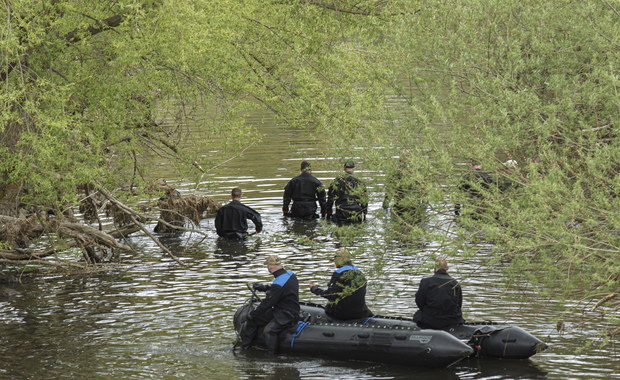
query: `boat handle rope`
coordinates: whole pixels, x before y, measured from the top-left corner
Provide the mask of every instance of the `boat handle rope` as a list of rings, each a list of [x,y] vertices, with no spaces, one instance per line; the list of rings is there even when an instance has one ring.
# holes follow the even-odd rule
[[[303,330],[310,322],[308,322],[298,321],[298,326],[296,331],[292,336],[290,347],[294,347],[295,338],[299,336]]]
[[[366,325],[369,321],[378,316],[379,315],[374,315],[365,320],[363,324],[362,325],[362,326]]]

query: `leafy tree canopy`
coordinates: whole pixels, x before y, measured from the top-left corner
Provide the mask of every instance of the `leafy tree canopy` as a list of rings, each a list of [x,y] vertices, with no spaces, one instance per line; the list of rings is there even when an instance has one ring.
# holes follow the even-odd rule
[[[403,179],[416,187],[435,211],[451,216],[455,204],[464,204],[456,239],[450,235],[444,252],[467,258],[475,254],[472,235],[495,242],[496,260],[507,262],[507,279],[524,280],[543,291],[581,296],[597,307],[613,305],[619,282],[620,181],[619,112],[620,7],[609,1],[506,0],[422,1],[233,1],[229,0],[174,2],[165,0],[100,2],[49,0],[45,1],[3,1],[0,13],[2,21],[0,67],[1,185],[4,202],[18,200],[19,207],[2,206],[3,214],[18,216],[15,210],[62,209],[77,203],[79,187],[86,184],[115,190],[142,182],[145,158],[156,153],[178,161],[188,173],[207,163],[181,147],[188,120],[199,119],[205,141],[221,152],[213,161],[232,154],[260,138],[243,119],[248,107],[265,106],[287,125],[317,130],[340,148],[357,146],[389,148],[366,151],[368,163],[388,170],[401,164],[385,159],[407,151],[414,178]],[[470,161],[479,161],[496,180],[496,185],[479,189],[482,197],[474,200],[457,186]],[[501,165],[508,158],[520,163],[516,169]],[[209,119],[197,118],[209,106]]]
[[[510,263],[506,268],[506,278],[514,283],[523,280],[545,294],[582,297],[588,310],[606,307],[601,314],[613,317],[618,310],[617,301],[620,277],[620,129],[618,93],[620,58],[620,8],[611,1],[514,1],[472,0],[453,3],[438,1],[423,2],[415,16],[390,17],[388,30],[394,32],[379,48],[383,53],[384,70],[393,73],[390,106],[382,120],[365,123],[359,136],[373,136],[359,145],[395,147],[389,155],[402,155],[404,148],[408,151],[410,166],[418,170],[413,176],[430,191],[426,196],[440,213],[451,214],[455,204],[464,204],[456,239],[448,239],[443,252],[466,258],[476,254],[476,245],[469,244],[478,237],[494,243],[495,260]],[[481,197],[472,197],[457,186],[471,162],[480,162],[495,180],[495,184],[480,189]],[[377,165],[397,167],[396,160],[385,162],[385,152],[377,151]],[[517,161],[518,167],[502,165],[508,160]]]

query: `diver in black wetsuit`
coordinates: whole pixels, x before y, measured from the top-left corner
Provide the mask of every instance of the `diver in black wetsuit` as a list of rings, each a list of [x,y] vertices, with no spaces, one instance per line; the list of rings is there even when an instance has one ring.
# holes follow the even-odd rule
[[[232,201],[218,210],[215,220],[216,233],[221,237],[236,240],[243,240],[247,235],[248,226],[247,219],[251,220],[255,226],[255,233],[261,233],[263,225],[260,214],[256,211],[240,202],[243,194],[240,188],[237,187],[232,189],[231,194]]]
[[[470,170],[465,175],[459,184],[458,189],[468,194],[470,203],[473,207],[473,212],[474,214],[483,212],[483,208],[480,207],[484,199],[484,192],[490,190],[493,186],[497,187],[498,181],[489,173],[485,171],[480,163],[475,162],[471,166]],[[462,212],[462,205],[456,202],[454,210],[455,215],[459,216]]]
[[[268,350],[271,354],[276,354],[278,350],[278,334],[292,326],[299,318],[300,309],[299,302],[299,290],[297,276],[291,271],[285,270],[277,256],[268,256],[265,262],[268,270],[276,279],[269,285],[257,283],[253,285],[254,290],[266,291],[267,295],[257,308],[250,313],[241,332],[241,349],[249,349],[260,327],[265,326],[263,332]]]
[[[284,189],[283,202],[282,210],[284,215],[302,219],[313,219],[318,218],[317,212],[317,201],[321,210],[321,215],[325,216],[326,195],[325,190],[320,180],[313,176],[311,166],[308,161],[302,161],[300,169],[301,171],[300,175],[293,178],[288,182]],[[289,212],[289,206],[292,200],[292,206]]]
[[[402,150],[399,160],[398,165],[387,173],[385,183],[385,196],[382,206],[383,210],[387,213],[393,200],[392,210],[393,214],[398,216],[396,220],[408,223],[419,224],[426,220],[426,210],[428,206],[428,194],[424,184],[414,178],[419,177],[411,164],[411,152],[407,150]]]
[[[334,257],[334,262],[337,268],[333,273],[326,290],[319,288],[316,284],[312,284],[310,288],[312,293],[323,297],[329,300],[324,310],[328,316],[335,319],[343,320],[367,318],[373,315],[367,306],[365,300],[367,281],[364,275],[357,267],[353,266],[349,252],[344,248],[337,251]]]
[[[335,213],[332,220],[339,226],[354,223],[360,223],[365,220],[368,209],[368,196],[365,184],[359,179],[353,176],[355,165],[354,161],[349,161],[344,164],[344,174],[334,179],[329,188],[326,209],[326,214],[329,219],[332,215],[332,206],[335,205]]]

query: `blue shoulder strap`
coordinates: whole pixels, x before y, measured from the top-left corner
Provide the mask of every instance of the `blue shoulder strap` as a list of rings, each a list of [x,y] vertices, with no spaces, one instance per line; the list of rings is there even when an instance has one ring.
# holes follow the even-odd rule
[[[336,269],[335,273],[341,273],[350,270],[355,270],[359,271],[359,268],[356,267],[351,265],[346,265]]]
[[[284,286],[293,274],[293,272],[292,271],[288,271],[285,273],[280,275],[276,278],[274,280],[272,283],[274,285]]]

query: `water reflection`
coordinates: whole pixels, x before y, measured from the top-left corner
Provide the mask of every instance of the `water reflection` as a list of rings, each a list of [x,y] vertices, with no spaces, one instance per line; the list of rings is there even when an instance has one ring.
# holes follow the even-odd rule
[[[309,238],[313,238],[317,237],[317,233],[316,229],[319,223],[319,219],[305,220],[287,217],[284,217],[282,223],[287,233],[294,235],[298,235],[305,236]]]
[[[527,361],[471,359],[445,370],[430,370],[372,363],[335,361],[323,358],[270,357],[260,352],[235,357],[230,350],[236,337],[231,323],[234,312],[250,296],[246,283],[272,281],[263,264],[264,256],[277,253],[300,280],[300,299],[318,303],[324,301],[308,292],[308,284],[328,277],[333,269],[331,258],[338,247],[347,247],[356,254],[354,263],[364,270],[369,280],[367,302],[370,309],[379,314],[411,317],[415,310],[414,295],[421,278],[430,275],[424,263],[442,250],[443,241],[420,242],[401,239],[400,222],[381,216],[383,192],[378,173],[359,171],[360,176],[369,179],[372,200],[368,220],[362,225],[337,227],[323,220],[301,221],[281,217],[282,190],[301,159],[311,159],[317,176],[326,185],[340,172],[340,159],[322,157],[311,141],[302,141],[296,131],[283,131],[273,123],[262,128],[271,137],[261,146],[248,150],[243,158],[231,161],[216,173],[205,176],[201,195],[212,196],[223,202],[228,200],[231,186],[240,186],[246,195],[245,203],[261,213],[266,231],[243,242],[228,242],[216,238],[212,218],[203,221],[200,227],[208,236],[185,232],[160,238],[187,266],[179,266],[146,237],[136,234],[129,240],[136,252],[123,254],[119,265],[99,273],[71,276],[29,277],[25,275],[0,289],[0,379],[67,378],[104,378],[275,379],[477,379],[537,379],[546,377],[586,379],[617,377],[618,353],[608,348],[592,347],[578,354],[574,351],[598,331],[572,329],[577,319],[567,315],[567,331],[560,337],[556,330],[558,300],[539,300],[530,289],[505,289],[502,285],[502,262],[491,268],[480,268],[480,262],[491,254],[484,241],[472,242],[479,247],[478,256],[453,263],[451,272],[463,285],[465,318],[472,320],[491,320],[521,326],[549,344],[551,348]],[[454,226],[453,216],[435,209],[430,205],[426,228],[433,228],[445,237]],[[193,193],[197,184],[185,183],[177,187],[184,193]],[[153,175],[169,178],[175,173],[157,172]],[[162,171],[169,166],[155,166]]]
[[[251,237],[245,240],[232,240],[219,237],[216,240],[216,246],[214,252],[214,256],[223,260],[237,262],[241,264],[249,260],[249,254],[259,252],[261,247],[262,241],[260,237]]]
[[[285,356],[271,357],[262,350],[238,353],[236,357],[240,364],[239,369],[245,373],[248,379],[333,379],[375,379],[379,378],[392,379],[418,379],[441,380],[453,379],[457,380],[476,379],[523,379],[534,380],[547,378],[547,373],[529,360],[490,360],[471,358],[460,362],[451,368],[441,369],[413,368],[401,365],[359,362],[337,362],[324,358],[311,358]]]
[[[456,365],[454,370],[458,374],[460,379],[503,379],[509,374],[511,379],[526,379],[530,380],[547,378],[547,372],[543,370],[529,360],[511,360],[489,359],[479,359],[471,358]]]
[[[458,263],[453,268],[455,277],[462,281],[467,319],[500,321],[521,326],[552,345],[550,350],[525,361],[471,359],[446,370],[431,370],[358,362],[346,362],[307,357],[268,357],[261,352],[235,357],[231,351],[235,335],[231,325],[234,311],[250,296],[245,283],[272,281],[262,262],[265,255],[277,253],[285,260],[285,265],[298,274],[301,299],[321,303],[307,289],[308,284],[327,277],[333,268],[331,258],[336,248],[344,245],[358,252],[355,261],[367,274],[369,281],[367,300],[370,308],[377,313],[410,317],[415,309],[413,299],[419,279],[430,274],[419,268],[433,252],[422,249],[403,249],[386,243],[385,252],[367,252],[364,247],[380,241],[388,222],[380,218],[359,226],[336,227],[323,221],[298,221],[284,218],[277,212],[278,200],[274,199],[271,204],[258,206],[270,231],[241,242],[232,242],[187,232],[163,241],[188,267],[181,267],[165,256],[148,238],[136,236],[131,241],[139,249],[137,254],[123,256],[123,264],[99,274],[73,277],[24,278],[22,284],[2,285],[11,289],[0,296],[0,355],[4,356],[0,377],[10,379],[64,377],[181,378],[408,379],[414,374],[420,379],[538,379],[571,373],[573,378],[604,378],[613,374],[609,350],[593,348],[579,355],[573,355],[585,335],[596,333],[570,330],[560,338],[555,331],[555,310],[552,303],[529,302],[528,294],[516,289],[503,294],[496,285],[501,279],[501,267],[480,270],[475,260]],[[367,271],[378,264],[382,265],[383,271]],[[488,251],[481,249],[479,255],[487,255]]]
[[[186,239],[183,238],[183,231],[177,231],[168,232],[164,233],[158,233],[156,236],[163,245],[170,249],[175,251],[180,250],[184,247],[186,243]]]
[[[386,225],[384,229],[384,235],[386,240],[392,242],[397,246],[403,248],[408,247],[418,249],[422,249],[427,243],[424,237],[427,229],[428,229],[426,223],[411,223],[403,219],[401,215],[391,214],[386,217]]]

